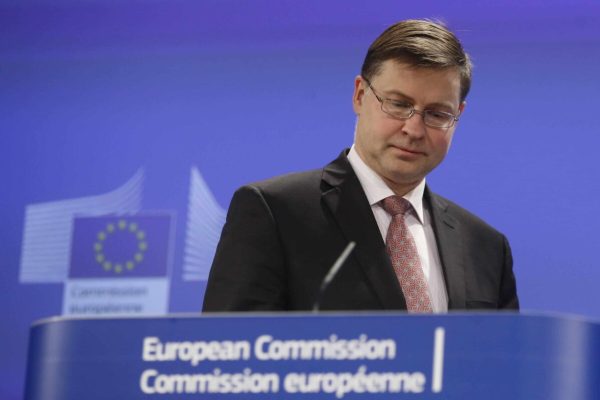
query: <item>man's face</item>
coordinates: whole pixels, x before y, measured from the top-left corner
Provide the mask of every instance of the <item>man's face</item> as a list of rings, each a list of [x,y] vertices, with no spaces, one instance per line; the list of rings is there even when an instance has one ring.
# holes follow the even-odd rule
[[[402,195],[411,190],[432,170],[443,160],[449,148],[456,125],[449,128],[432,128],[424,124],[422,115],[415,113],[410,119],[404,120],[395,119],[382,111],[380,103],[363,78],[359,76],[355,79],[355,88],[353,98],[353,106],[358,118],[354,147],[365,163],[381,176],[395,193]],[[463,111],[465,103],[460,103],[460,77],[457,68],[440,69],[416,68],[404,63],[388,60],[383,63],[379,73],[371,78],[371,84],[378,96],[396,101],[410,103],[418,112],[426,109],[446,112],[457,115]]]

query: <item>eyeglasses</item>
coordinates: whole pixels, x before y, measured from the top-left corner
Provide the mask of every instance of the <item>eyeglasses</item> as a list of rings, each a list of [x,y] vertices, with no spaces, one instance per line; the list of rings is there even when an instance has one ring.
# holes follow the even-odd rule
[[[376,92],[369,80],[363,77],[363,78],[380,104],[383,112],[394,118],[401,120],[406,120],[410,118],[416,113],[422,115],[424,124],[433,128],[441,128],[446,129],[452,127],[459,117],[447,112],[427,109],[420,111],[416,110],[411,104],[401,101],[380,97]]]

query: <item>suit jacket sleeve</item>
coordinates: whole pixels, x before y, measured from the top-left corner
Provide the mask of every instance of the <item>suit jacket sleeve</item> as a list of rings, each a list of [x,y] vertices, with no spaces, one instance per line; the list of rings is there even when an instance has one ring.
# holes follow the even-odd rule
[[[507,239],[503,236],[505,256],[504,259],[504,267],[501,280],[500,295],[500,301],[498,305],[498,309],[510,309],[519,310],[519,303],[517,295],[516,282],[515,276],[513,270],[513,262],[511,250]]]
[[[275,220],[268,205],[259,189],[253,186],[244,186],[234,194],[228,212],[226,220],[213,262],[204,298],[203,311],[211,312],[263,310],[284,310],[286,305],[284,257],[277,231]]]

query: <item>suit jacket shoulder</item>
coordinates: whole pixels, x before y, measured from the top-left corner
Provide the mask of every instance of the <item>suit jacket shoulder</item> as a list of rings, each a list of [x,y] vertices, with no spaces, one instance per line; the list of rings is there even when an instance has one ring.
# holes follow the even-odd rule
[[[321,194],[320,185],[323,169],[317,169],[309,171],[294,173],[278,176],[265,180],[249,184],[239,190],[252,190],[262,197],[272,211],[279,211],[284,214],[288,213],[297,214],[307,207],[314,206],[314,202],[320,201]]]
[[[456,220],[460,221],[470,228],[481,233],[486,233],[492,235],[499,235],[504,236],[502,233],[478,216],[468,210],[448,199],[442,196],[428,190],[427,196],[429,196],[429,200],[431,207],[441,209],[453,216]]]

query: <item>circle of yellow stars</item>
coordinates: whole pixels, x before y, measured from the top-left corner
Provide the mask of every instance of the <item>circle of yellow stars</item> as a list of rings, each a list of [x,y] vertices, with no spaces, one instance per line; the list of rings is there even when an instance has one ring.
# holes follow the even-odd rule
[[[106,272],[113,272],[116,274],[121,274],[126,270],[130,271],[143,261],[145,253],[148,247],[146,240],[146,234],[143,230],[139,229],[138,224],[134,222],[129,223],[125,220],[121,219],[114,223],[112,222],[107,224],[104,230],[98,232],[94,245],[95,257],[97,263],[101,265]],[[135,236],[137,240],[137,246],[131,259],[128,259],[123,262],[116,262],[108,259],[104,253],[104,246],[107,239],[118,231],[126,231]]]

